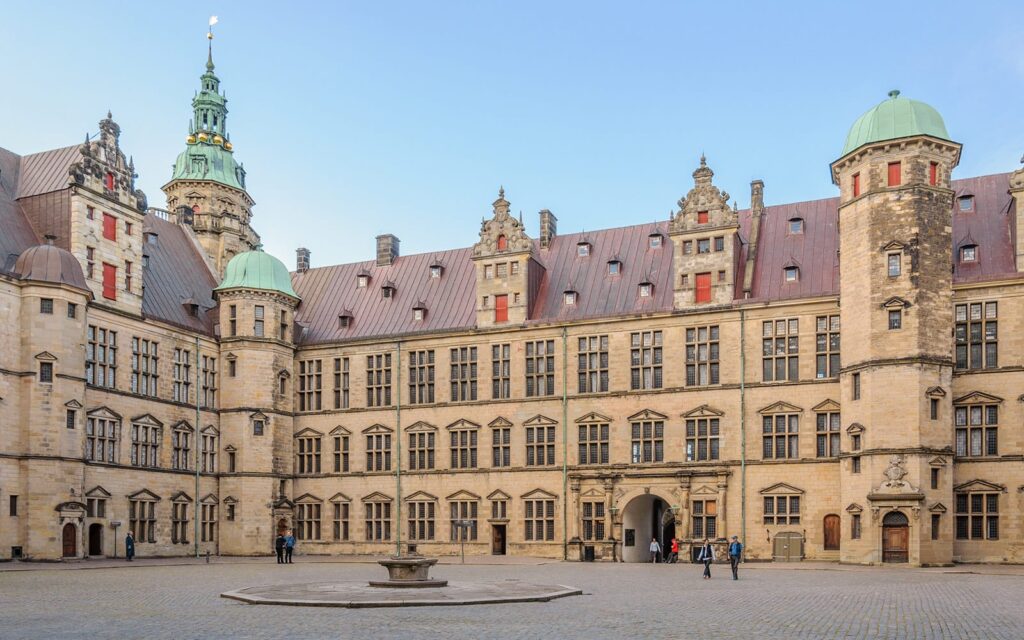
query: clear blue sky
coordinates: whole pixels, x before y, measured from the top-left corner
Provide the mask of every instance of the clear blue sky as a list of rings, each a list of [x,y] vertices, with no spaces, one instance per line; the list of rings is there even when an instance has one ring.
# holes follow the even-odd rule
[[[205,62],[207,17],[216,13],[215,63],[230,102],[229,129],[256,204],[254,223],[269,250],[293,267],[295,247],[310,247],[314,265],[370,259],[379,232],[399,235],[404,254],[471,245],[500,185],[535,237],[538,209],[551,208],[563,233],[662,220],[692,185],[691,175],[703,150],[719,185],[747,207],[750,179],[764,179],[768,204],[833,196],[828,170],[853,120],[896,88],[939,109],[953,138],[965,144],[958,177],[1014,170],[1024,148],[1024,45],[1016,2],[838,3],[529,2],[116,2],[6,3],[0,32],[5,88],[0,104],[0,145],[22,154],[77,143],[110,108],[122,128],[122,147],[135,158],[140,184],[156,207],[165,203],[160,189],[184,143],[193,95]]]

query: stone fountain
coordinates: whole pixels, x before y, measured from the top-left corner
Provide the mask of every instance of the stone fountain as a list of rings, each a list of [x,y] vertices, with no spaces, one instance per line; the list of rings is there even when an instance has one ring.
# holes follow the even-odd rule
[[[448,580],[438,580],[429,578],[429,569],[438,562],[438,558],[428,558],[418,555],[409,555],[405,556],[392,556],[377,562],[388,569],[389,579],[385,581],[369,581],[370,587],[393,588],[434,588],[447,586]]]

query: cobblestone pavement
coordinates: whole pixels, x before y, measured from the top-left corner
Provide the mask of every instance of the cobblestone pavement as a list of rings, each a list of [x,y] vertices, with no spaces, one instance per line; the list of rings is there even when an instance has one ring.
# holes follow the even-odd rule
[[[1018,640],[1024,636],[1024,576],[937,572],[929,570],[874,568],[848,571],[748,568],[737,582],[727,578],[728,568],[716,566],[713,581],[700,580],[700,567],[692,565],[625,565],[564,563],[490,566],[438,566],[431,575],[452,580],[493,582],[509,579],[582,587],[585,595],[541,603],[428,608],[357,610],[248,605],[218,597],[221,592],[251,586],[339,580],[380,579],[383,569],[371,564],[312,562],[281,566],[269,560],[192,566],[171,565],[74,571],[47,569],[0,572],[0,638],[322,638],[543,638],[547,639],[692,638],[909,638],[965,638]]]

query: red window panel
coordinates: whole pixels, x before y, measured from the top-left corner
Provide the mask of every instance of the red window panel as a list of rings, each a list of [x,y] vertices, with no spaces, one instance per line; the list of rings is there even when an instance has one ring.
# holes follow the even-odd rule
[[[938,162],[931,162],[929,166],[929,185],[937,185],[937,177]]]
[[[698,211],[697,218],[697,222],[700,224],[704,224],[708,223],[709,219],[709,212],[705,210],[706,211]]]
[[[495,313],[494,322],[508,322],[508,296],[504,294],[495,296]]]
[[[497,251],[503,251],[507,250],[507,237],[504,235],[499,235],[497,239]]]
[[[116,218],[108,213],[103,213],[103,238],[116,241]]]
[[[899,186],[901,183],[901,162],[892,162],[888,164],[888,186]]]
[[[858,197],[860,194],[861,185],[860,187],[860,174],[858,173],[853,175],[852,180],[852,185],[853,197]]]
[[[112,300],[116,300],[116,270],[117,272],[116,266],[107,263],[103,263],[103,297]]]
[[[696,275],[696,303],[711,302],[711,273],[701,273]]]
[[[107,190],[113,191],[115,185],[114,180],[114,176],[110,171],[105,175],[104,184]]]

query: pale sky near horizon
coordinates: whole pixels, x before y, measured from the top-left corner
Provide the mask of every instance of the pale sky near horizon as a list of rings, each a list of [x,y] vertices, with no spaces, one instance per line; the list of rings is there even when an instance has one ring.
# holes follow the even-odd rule
[[[827,165],[838,156],[850,123],[894,89],[936,107],[965,152],[954,178],[1013,171],[1024,151],[1024,46],[1016,3],[978,2],[737,3],[723,2],[296,2],[128,2],[63,0],[49,3],[7,3],[0,26],[0,46],[6,82],[0,105],[0,146],[23,155],[80,142],[110,108],[122,129],[122,148],[133,157],[151,206],[164,206],[162,187],[186,137],[192,99],[205,65],[207,18],[216,13],[214,59],[229,105],[228,128],[256,205],[254,223],[268,250],[293,268],[295,247],[310,247],[314,266],[371,259],[379,232],[400,236],[403,255],[471,245],[501,186],[536,238],[538,209],[552,209],[564,233],[664,220],[692,185],[691,174],[703,151],[719,185],[745,208],[751,179],[763,178],[768,205],[835,196]]]

